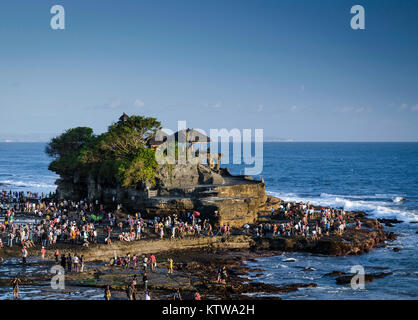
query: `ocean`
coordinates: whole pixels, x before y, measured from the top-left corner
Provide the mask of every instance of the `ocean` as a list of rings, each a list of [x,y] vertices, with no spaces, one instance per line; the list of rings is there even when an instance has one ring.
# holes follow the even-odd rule
[[[248,262],[249,267],[264,268],[263,272],[250,273],[250,279],[275,284],[300,283],[315,283],[319,286],[280,295],[285,299],[418,299],[418,224],[413,223],[418,221],[418,143],[273,143],[264,143],[263,163],[264,167],[261,175],[265,180],[267,193],[288,201],[309,201],[313,204],[342,207],[346,210],[361,210],[377,218],[396,218],[405,222],[385,228],[400,235],[396,241],[388,243],[386,248],[376,249],[369,253],[361,256],[335,257],[296,253],[287,253],[283,255],[263,258],[255,262]],[[44,152],[45,143],[0,143],[0,189],[15,190],[28,190],[47,193],[55,190],[54,182],[58,177],[48,170],[49,159]],[[354,290],[349,286],[337,285],[334,278],[323,275],[334,270],[348,272],[356,265],[363,266],[367,272],[393,272],[393,275],[366,283],[364,290]],[[242,172],[242,165],[229,165],[232,172],[238,174]],[[401,252],[393,252],[394,247],[402,248]],[[289,258],[295,258],[295,262],[284,262]]]
[[[55,174],[47,169],[51,159],[44,152],[46,145],[45,143],[0,143],[0,189],[4,189],[16,191],[30,191],[42,193],[54,192],[56,187],[54,183],[59,177]]]

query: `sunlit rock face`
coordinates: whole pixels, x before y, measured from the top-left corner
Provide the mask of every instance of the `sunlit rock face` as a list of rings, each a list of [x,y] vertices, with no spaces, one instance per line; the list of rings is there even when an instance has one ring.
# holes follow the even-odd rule
[[[232,175],[226,170],[214,170],[201,164],[193,165],[161,166],[157,174],[155,185],[146,184],[133,188],[125,188],[117,183],[110,184],[97,179],[90,175],[87,179],[81,179],[77,173],[70,177],[61,177],[57,182],[57,194],[60,199],[75,200],[87,199],[91,201],[96,200],[107,205],[121,204],[125,212],[139,212],[151,215],[166,215],[174,213],[187,213],[195,210],[200,212],[202,218],[207,218],[217,225],[228,224],[232,226],[240,227],[246,223],[254,223],[260,209],[266,202],[265,185],[263,181],[257,181],[251,178],[242,176],[238,177]]]

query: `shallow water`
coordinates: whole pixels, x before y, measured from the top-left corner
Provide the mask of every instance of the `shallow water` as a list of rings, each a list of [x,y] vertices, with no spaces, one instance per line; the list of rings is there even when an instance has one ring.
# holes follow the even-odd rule
[[[304,253],[287,253],[277,256],[262,258],[255,262],[247,262],[248,266],[265,269],[261,277],[254,277],[258,272],[249,273],[249,278],[258,281],[280,285],[291,283],[316,283],[319,287],[303,289],[280,295],[283,299],[404,299],[418,299],[418,254],[415,246],[418,236],[414,231],[418,231],[418,226],[405,223],[390,229],[401,235],[393,242],[388,242],[387,248],[379,248],[360,256],[334,257]],[[342,271],[350,274],[352,266],[362,265],[366,273],[394,272],[392,275],[366,283],[364,290],[353,290],[350,285],[337,285],[334,277],[324,277],[325,274],[334,271]],[[404,248],[399,252],[393,252],[394,247]],[[284,262],[289,258],[295,258],[296,262]],[[314,271],[304,271],[305,268],[312,268]]]
[[[51,267],[55,264],[51,261],[43,261],[35,257],[29,257],[26,265],[22,265],[20,259],[15,258],[5,259],[4,263],[0,264],[0,279],[10,281],[16,276],[22,279],[27,277],[34,278],[42,278],[47,279],[43,282],[33,285],[20,285],[19,299],[24,300],[30,300],[34,299],[41,300],[87,300],[85,299],[92,300],[103,299],[103,290],[95,288],[67,286],[64,290],[56,290],[51,287],[50,281],[55,274],[51,274]],[[12,290],[11,286],[0,286],[0,300],[6,300],[13,299]]]

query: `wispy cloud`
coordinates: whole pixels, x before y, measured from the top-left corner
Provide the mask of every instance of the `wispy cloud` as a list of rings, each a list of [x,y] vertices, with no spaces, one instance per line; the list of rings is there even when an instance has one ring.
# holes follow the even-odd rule
[[[338,108],[337,110],[342,113],[358,113],[371,112],[372,110],[372,108],[368,107],[341,107],[343,108]]]
[[[113,110],[121,108],[123,105],[122,101],[118,100],[112,100],[114,101],[109,101],[95,106],[89,107],[86,108],[89,109]]]
[[[137,98],[134,102],[134,106],[137,107],[143,107],[145,104],[142,100]]]
[[[291,112],[295,112],[297,110],[297,106],[295,105],[291,107],[290,110]]]
[[[215,108],[221,108],[222,107],[222,103],[220,102],[218,102],[214,105],[212,106]]]
[[[412,106],[409,108],[407,104],[403,103],[405,104],[401,104],[398,108],[399,111],[403,111],[410,110],[412,112],[417,112],[418,110],[418,105]]]
[[[263,105],[261,104],[260,103],[257,107],[257,112],[262,112],[263,110]]]
[[[94,106],[89,106],[84,109],[91,110],[116,110],[129,109],[140,108],[145,106],[145,104],[141,99],[137,98],[133,102],[131,101],[119,99],[111,100],[108,101]]]
[[[408,104],[403,103],[405,104],[401,104],[398,109],[399,110],[406,110],[408,106],[406,105]]]

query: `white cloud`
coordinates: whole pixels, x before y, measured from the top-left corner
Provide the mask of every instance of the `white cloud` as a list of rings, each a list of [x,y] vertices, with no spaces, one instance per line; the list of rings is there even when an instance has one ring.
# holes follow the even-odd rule
[[[414,105],[416,106],[411,107],[411,111],[415,112],[418,111],[418,105]]]
[[[213,107],[215,108],[219,108],[222,107],[222,103],[220,102],[216,103]]]
[[[338,111],[342,113],[356,113],[371,112],[372,110],[372,108],[368,107],[341,107],[343,108],[338,108]]]
[[[407,109],[407,104],[403,103],[405,104],[403,104],[399,106],[399,110],[403,110]]]
[[[257,111],[258,112],[262,112],[263,110],[263,106],[261,103],[259,106],[258,104]]]
[[[290,110],[291,112],[295,112],[297,108],[297,106],[295,105],[291,107]]]
[[[139,99],[136,99],[134,102],[134,106],[137,107],[143,107],[145,105],[143,101]]]
[[[121,107],[122,103],[121,101],[113,101],[109,103],[104,105],[105,109],[107,105],[107,108],[112,109],[116,109]]]

